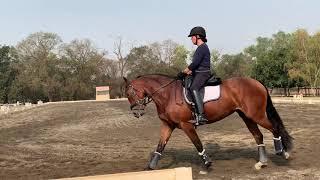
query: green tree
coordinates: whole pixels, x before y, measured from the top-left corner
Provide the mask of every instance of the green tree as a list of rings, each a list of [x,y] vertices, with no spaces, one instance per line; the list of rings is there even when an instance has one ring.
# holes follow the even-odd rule
[[[174,53],[172,60],[172,66],[173,68],[181,71],[182,70],[187,66],[187,62],[186,61],[188,57],[189,52],[183,45],[179,45],[175,48]]]
[[[129,53],[126,58],[127,58],[129,65],[129,72],[128,76],[132,78],[139,75],[156,73],[159,68],[157,65],[159,64],[159,62],[157,58],[153,53],[152,49],[150,47],[146,46],[142,46],[138,47],[134,47]]]
[[[174,46],[173,53],[170,57],[171,57],[169,63],[166,63],[162,61],[161,60],[158,66],[161,67],[156,71],[159,73],[165,74],[169,75],[174,76],[179,72],[186,68],[187,67],[187,63],[186,61],[188,57],[189,52],[188,51],[185,47],[181,45],[176,45],[178,46]]]
[[[211,70],[213,74],[216,74],[218,64],[221,60],[221,55],[218,50],[213,49],[213,51],[212,49],[210,54],[211,58],[210,56],[211,64]]]
[[[5,46],[0,46],[0,103],[9,103],[10,99],[10,92],[12,88],[12,85],[14,81],[16,74],[16,72],[14,68],[14,64],[16,59],[15,50],[13,47]]]
[[[184,69],[187,65],[186,60],[188,56],[188,50],[183,46],[177,44],[170,40],[168,40],[161,43],[154,43],[149,46],[142,46],[133,48],[126,57],[128,61],[129,65],[129,77],[133,77],[139,75],[158,73],[170,75],[174,76],[180,71]]]
[[[297,80],[301,79],[306,82],[306,84],[314,88],[320,85],[320,80],[319,82],[320,76],[320,31],[313,36],[309,35],[307,31],[302,29],[298,29],[293,35],[293,43],[292,41],[293,47],[291,53],[291,58],[287,65],[289,70],[289,74],[291,78]]]
[[[250,65],[248,59],[249,58],[242,53],[239,54],[233,55],[228,55],[226,54],[221,56],[221,58],[219,61],[215,62],[215,71],[217,75],[218,76],[222,78],[240,77],[243,76],[249,76],[250,72]]]
[[[288,88],[294,85],[293,84],[289,77],[288,73],[288,69],[286,65],[290,58],[290,54],[292,47],[291,38],[291,34],[287,34],[283,32],[279,32],[271,37],[273,38],[260,38],[262,37],[257,38],[257,44],[251,46],[244,50],[251,58],[253,60],[251,72],[251,77],[255,78],[263,83],[269,87],[280,87],[285,88],[285,92],[288,93]]]

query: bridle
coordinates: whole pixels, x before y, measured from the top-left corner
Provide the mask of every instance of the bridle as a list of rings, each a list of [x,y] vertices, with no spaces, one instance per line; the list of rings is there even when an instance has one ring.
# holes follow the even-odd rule
[[[129,88],[128,90],[128,94],[129,92],[128,98],[135,97],[137,97],[137,100],[132,104],[131,104],[130,108],[132,111],[134,107],[139,106],[145,106],[152,101],[151,97],[147,96],[143,96],[145,97],[142,99],[138,96],[136,92],[138,92],[143,93],[143,92],[133,87],[134,86],[130,84],[128,87]],[[137,109],[135,110],[139,110],[141,109]]]
[[[131,103],[130,109],[133,110],[137,110],[139,111],[144,110],[144,107],[152,101],[153,101],[153,95],[154,95],[160,90],[164,88],[172,83],[176,81],[176,79],[174,79],[169,82],[163,85],[149,95],[147,95],[142,98],[139,97],[136,92],[139,92],[143,94],[143,92],[133,87],[133,86],[131,83],[128,87],[128,94],[129,92],[128,98],[133,97],[137,97],[137,99],[132,105]],[[139,107],[143,107],[143,108],[134,108],[138,106]]]

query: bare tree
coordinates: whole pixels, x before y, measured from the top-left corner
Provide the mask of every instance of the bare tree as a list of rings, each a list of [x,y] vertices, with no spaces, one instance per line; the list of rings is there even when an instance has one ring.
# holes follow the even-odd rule
[[[169,39],[167,40],[165,40],[160,43],[156,42],[150,45],[150,47],[152,50],[157,59],[158,59],[159,63],[164,63],[168,65],[168,66],[172,66],[173,64],[173,60],[175,55],[175,51],[178,46],[179,45],[175,42]]]
[[[117,73],[119,72],[118,67],[118,62],[114,60],[110,59],[105,59],[104,62],[104,67],[103,65],[104,70],[102,70],[106,73],[107,77],[111,80],[114,80],[118,78]]]
[[[30,92],[28,97],[32,97],[33,102],[37,100],[37,99],[48,98],[49,102],[53,100],[59,88],[60,84],[58,80],[57,69],[57,65],[58,61],[56,56],[54,52],[58,44],[62,42],[61,38],[57,34],[53,33],[41,32],[37,32],[32,34],[17,44],[17,50],[21,63],[20,66],[20,70],[19,81],[26,87],[23,92]]]
[[[118,63],[118,67],[119,73],[118,75],[121,77],[123,77],[125,76],[127,72],[127,68],[128,62],[126,58],[124,56],[124,47],[125,49],[123,42],[123,38],[120,36],[119,35],[114,43],[114,49],[113,53],[116,55],[116,59]]]
[[[60,54],[61,58],[65,63],[65,68],[67,76],[64,89],[67,93],[70,99],[88,99],[93,98],[95,93],[94,88],[99,84],[103,84],[105,80],[106,74],[104,71],[104,52],[100,52],[93,44],[90,40],[86,39],[82,40],[74,40],[67,44],[64,44],[61,48]]]

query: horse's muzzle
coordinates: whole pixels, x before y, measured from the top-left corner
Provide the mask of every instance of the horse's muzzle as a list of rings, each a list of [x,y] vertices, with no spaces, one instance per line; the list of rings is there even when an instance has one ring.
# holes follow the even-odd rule
[[[145,105],[136,105],[132,107],[131,110],[133,114],[136,118],[139,118],[145,114]]]
[[[145,114],[144,112],[133,112],[134,116],[137,118],[139,118]]]

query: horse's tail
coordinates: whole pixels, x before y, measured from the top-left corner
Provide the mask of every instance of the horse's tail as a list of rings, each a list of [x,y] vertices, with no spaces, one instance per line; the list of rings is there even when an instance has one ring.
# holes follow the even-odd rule
[[[267,105],[266,110],[268,119],[270,120],[272,125],[275,132],[281,136],[282,142],[285,150],[289,150],[288,151],[292,149],[293,145],[292,141],[293,139],[289,134],[283,124],[282,120],[277,111],[273,105],[270,95],[267,88],[266,87],[267,93]]]

